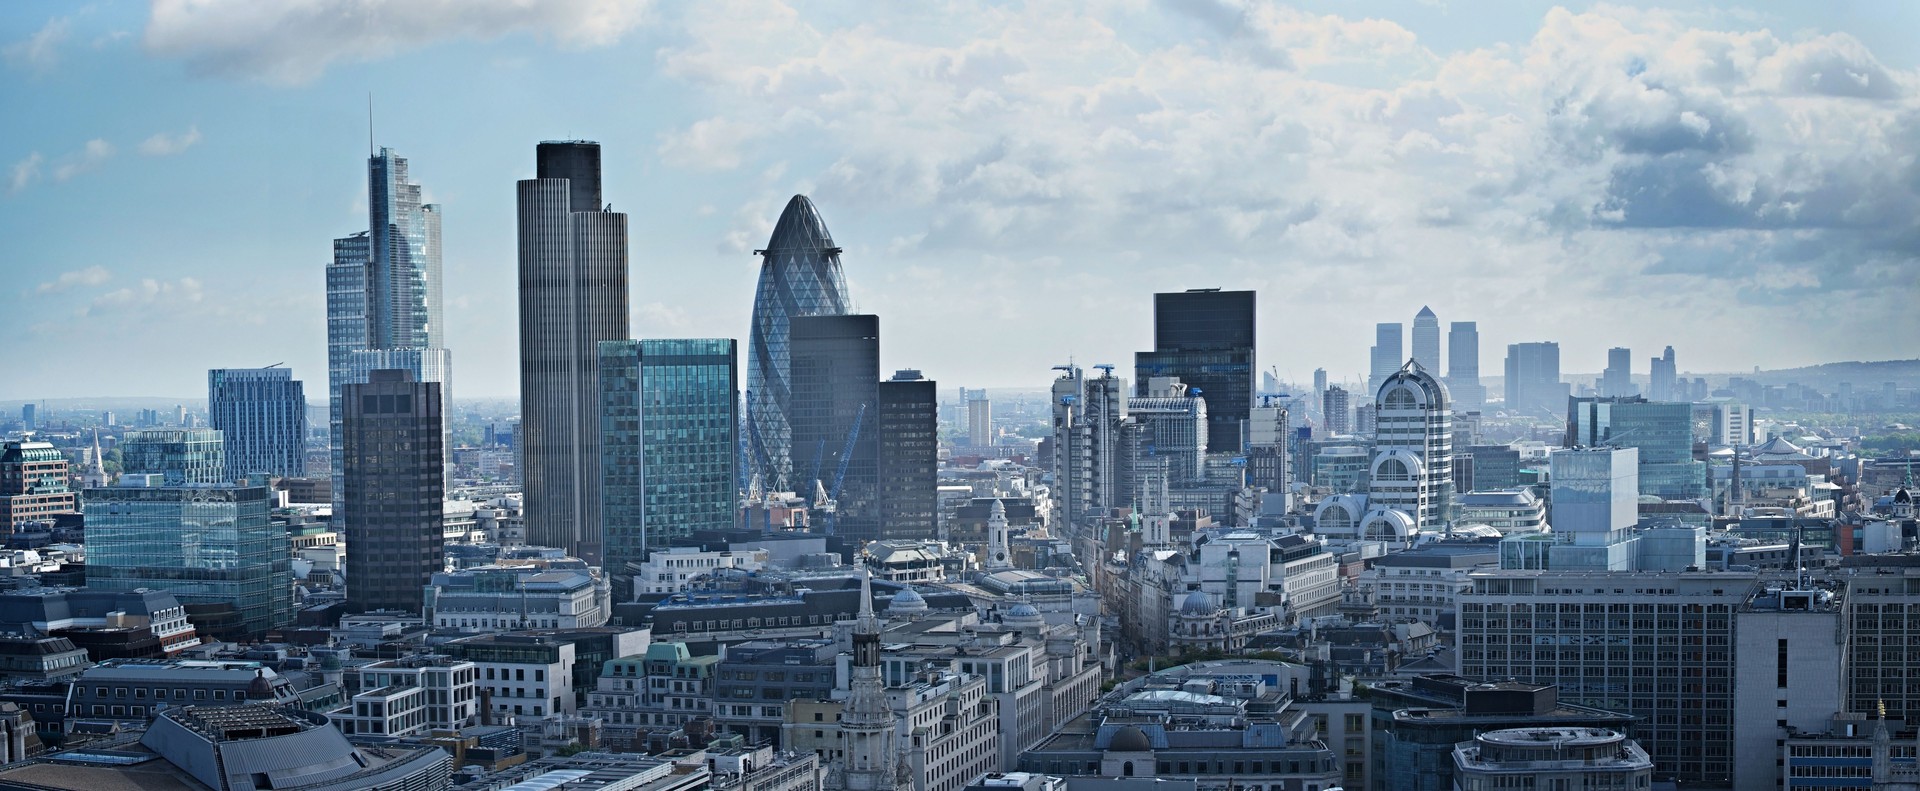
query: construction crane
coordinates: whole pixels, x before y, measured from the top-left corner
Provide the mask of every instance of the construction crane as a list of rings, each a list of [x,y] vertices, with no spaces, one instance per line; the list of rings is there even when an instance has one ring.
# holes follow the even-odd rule
[[[829,494],[829,500],[834,506],[827,512],[826,535],[835,535],[837,525],[838,501],[861,428],[867,404],[863,403],[857,411],[842,452],[831,490]]]
[[[759,473],[762,477],[763,483],[770,491],[780,483],[770,478],[769,461],[766,455],[765,447],[756,422],[753,418],[752,406],[754,397],[753,390],[746,390],[745,402],[748,406],[748,413],[746,419],[750,444],[752,451],[753,465],[760,467]]]
[[[1098,364],[1091,366],[1094,368],[1102,371],[1105,377],[1111,377],[1113,371],[1116,366],[1113,364]]]

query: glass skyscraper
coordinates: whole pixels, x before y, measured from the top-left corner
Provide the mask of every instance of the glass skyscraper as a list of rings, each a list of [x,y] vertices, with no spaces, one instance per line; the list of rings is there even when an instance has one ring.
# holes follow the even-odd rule
[[[877,315],[796,316],[791,323],[791,425],[795,475],[806,492],[814,491],[816,480],[835,501],[834,533],[860,542],[879,538],[880,523],[876,501],[878,437],[879,333]]]
[[[1432,374],[1438,376],[1441,370],[1440,324],[1435,313],[1428,306],[1423,306],[1413,322],[1411,332],[1412,357]]]
[[[900,370],[890,380],[878,383],[878,450],[877,478],[880,533],[882,538],[931,539],[937,537],[938,442],[938,406],[935,382],[924,378],[918,370]]]
[[[1206,449],[1211,452],[1236,452],[1242,448],[1243,424],[1248,420],[1253,403],[1255,351],[1255,291],[1221,291],[1215,288],[1155,294],[1155,350],[1135,353],[1135,383],[1137,396],[1146,396],[1152,377],[1175,377],[1188,386],[1188,394],[1205,398],[1207,406],[1208,433]]]
[[[600,431],[602,517],[606,535],[606,568],[618,587],[629,585],[627,564],[644,562],[649,550],[680,544],[695,532],[733,527],[738,489],[739,382],[735,339],[663,339],[604,341],[599,344]]]
[[[1558,344],[1554,342],[1529,342],[1509,345],[1505,362],[1505,410],[1510,413],[1557,414],[1569,396],[1570,387],[1560,380],[1560,357]]]
[[[442,396],[439,383],[417,381],[410,370],[390,369],[370,372],[366,382],[348,384],[343,392],[344,473],[337,487],[344,492],[348,554],[346,565],[348,611],[390,610],[423,613],[425,587],[431,582],[432,574],[443,569],[444,471]]]
[[[559,548],[596,564],[602,561],[599,430],[598,342],[629,338],[627,216],[603,204],[599,144],[588,141],[551,141],[538,144],[536,178],[517,182],[519,302],[519,359],[522,420],[521,472],[525,496],[524,518],[529,543]]]
[[[369,230],[333,240],[333,261],[326,271],[329,366],[329,428],[335,529],[343,529],[347,510],[340,478],[344,475],[342,422],[343,416],[342,389],[348,384],[365,382],[371,370],[408,369],[417,381],[439,382],[442,399],[451,399],[451,355],[444,345],[441,227],[440,206],[421,203],[421,185],[410,182],[408,161],[381,147],[368,159]],[[450,447],[450,424],[442,422],[442,448]]]
[[[805,456],[807,449],[796,446],[791,427],[791,374],[790,324],[796,317],[846,315],[851,305],[837,246],[814,205],[805,195],[794,195],[777,222],[766,249],[757,252],[764,257],[757,286],[749,341],[747,427],[751,471],[769,491],[810,486],[809,471],[794,471],[795,455]]]
[[[212,428],[223,433],[227,466],[238,474],[264,473],[277,477],[300,477],[305,475],[305,444],[307,429],[307,406],[302,382],[292,378],[290,369],[270,367],[255,369],[214,369],[209,371],[209,422]]]
[[[1462,413],[1481,409],[1485,401],[1485,389],[1480,380],[1479,357],[1479,338],[1476,321],[1457,321],[1451,323],[1448,335],[1448,347],[1446,383],[1456,411]]]

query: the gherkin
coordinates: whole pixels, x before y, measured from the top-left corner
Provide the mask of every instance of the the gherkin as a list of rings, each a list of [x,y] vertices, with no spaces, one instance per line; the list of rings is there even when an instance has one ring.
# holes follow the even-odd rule
[[[813,203],[805,195],[795,195],[784,208],[765,250],[757,251],[763,258],[752,317],[748,369],[747,438],[751,471],[767,489],[787,489],[791,467],[789,320],[799,316],[846,315],[851,307],[837,247]]]

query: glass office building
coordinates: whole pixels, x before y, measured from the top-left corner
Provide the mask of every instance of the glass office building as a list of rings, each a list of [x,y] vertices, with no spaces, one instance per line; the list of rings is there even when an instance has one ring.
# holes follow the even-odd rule
[[[931,540],[938,536],[938,407],[935,381],[925,379],[918,370],[902,370],[878,386],[878,455],[877,478],[880,531],[883,538]]]
[[[880,521],[877,511],[879,364],[878,316],[864,315],[795,317],[791,324],[791,424],[794,474],[805,493],[824,487],[837,509],[826,521],[829,531],[862,542],[879,538]]]
[[[238,613],[238,632],[255,636],[291,623],[293,608],[290,547],[287,532],[269,521],[270,491],[263,480],[234,485],[197,484],[148,486],[159,481],[152,475],[125,474],[119,486],[87,490],[87,587],[98,590],[129,591],[145,588],[167,591],[195,611],[195,605],[219,605]]]
[[[209,424],[223,434],[227,466],[238,474],[264,473],[277,477],[301,477],[305,475],[305,444],[307,428],[307,406],[302,382],[292,378],[290,368],[269,367],[256,369],[214,369],[209,371]]]
[[[343,389],[343,476],[338,483],[346,501],[347,577],[347,609],[351,612],[386,610],[418,613],[424,610],[424,589],[444,566],[443,528],[445,499],[442,438],[444,397],[438,382],[420,381],[404,368],[370,371],[367,382],[347,384]]]
[[[1693,458],[1694,435],[1691,403],[1653,402],[1638,397],[1620,398],[1575,397],[1569,400],[1567,446],[1572,447],[1601,447],[1636,448],[1639,453],[1639,492],[1669,500],[1697,499],[1706,495],[1706,463]]]
[[[1255,350],[1255,291],[1194,290],[1155,294],[1155,350],[1135,353],[1136,396],[1144,396],[1153,377],[1176,377],[1188,386],[1188,395],[1197,395],[1206,399],[1208,425],[1207,450],[1211,452],[1236,452],[1242,448],[1243,424],[1248,420],[1253,405]]]
[[[650,549],[676,545],[696,532],[733,527],[738,489],[738,388],[737,343],[734,339],[607,340],[599,343],[600,393],[601,498],[608,572],[619,586],[627,584],[627,564],[644,562]]]
[[[158,474],[166,487],[193,484],[216,484],[229,482],[222,431],[213,429],[157,428],[128,431],[117,444],[122,454],[123,472],[133,474]]]
[[[764,250],[753,310],[748,355],[748,442],[752,473],[761,476],[765,488],[776,490],[812,484],[804,471],[794,474],[795,448],[790,413],[792,396],[790,331],[792,319],[807,316],[836,316],[846,314],[851,305],[837,247],[815,206],[805,195],[795,195],[787,204]],[[811,451],[801,447],[798,452],[803,456]]]

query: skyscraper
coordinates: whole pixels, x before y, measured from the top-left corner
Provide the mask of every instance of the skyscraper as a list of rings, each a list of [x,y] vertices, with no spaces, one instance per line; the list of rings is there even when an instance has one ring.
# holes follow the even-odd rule
[[[918,370],[900,370],[889,380],[878,383],[878,422],[877,505],[881,538],[930,539],[937,537],[938,441],[938,406],[935,381],[925,379]]]
[[[1368,395],[1377,394],[1387,378],[1399,370],[1406,359],[1402,346],[1403,334],[1402,325],[1398,323],[1378,323],[1376,327],[1376,344],[1371,348],[1370,371],[1368,386]]]
[[[1674,348],[1670,345],[1665,347],[1663,355],[1652,359],[1651,363],[1648,396],[1652,401],[1679,401],[1688,400],[1680,395],[1676,390],[1677,371]]]
[[[444,346],[441,225],[441,207],[421,202],[421,186],[410,181],[408,161],[381,147],[368,158],[368,194],[369,230],[333,240],[333,261],[326,269],[329,380],[329,432],[335,529],[343,529],[346,516],[343,487],[337,482],[343,473],[342,390],[347,384],[365,382],[373,370],[408,369],[417,381],[438,382],[442,399],[452,398],[451,353]],[[450,423],[442,422],[442,448],[451,447]],[[442,409],[443,422],[451,411]]]
[[[38,429],[37,416],[37,406],[33,403],[27,403],[22,405],[21,410],[21,417],[24,430],[29,431],[34,431]]]
[[[1061,520],[1072,525],[1104,512],[1115,505],[1128,503],[1131,497],[1120,468],[1125,454],[1121,452],[1122,426],[1127,417],[1126,379],[1114,376],[1104,365],[1101,377],[1088,380],[1078,366],[1057,366],[1062,373],[1052,384],[1054,471]]]
[[[1626,397],[1636,395],[1631,379],[1631,350],[1623,347],[1615,347],[1608,350],[1608,364],[1602,375],[1600,393],[1604,397]]]
[[[1529,342],[1509,345],[1505,362],[1505,409],[1509,412],[1558,416],[1570,394],[1568,385],[1560,381],[1559,348],[1555,342]]]
[[[529,543],[557,547],[597,564],[602,559],[601,474],[598,367],[600,342],[629,338],[627,217],[602,202],[599,144],[587,141],[548,142],[538,144],[536,178],[517,183],[519,259],[520,384],[523,435],[524,518]]]
[[[968,443],[973,447],[988,447],[994,444],[991,403],[984,390],[970,392],[966,403],[968,418]]]
[[[733,525],[738,493],[738,402],[739,386],[737,344],[733,339],[606,340],[599,344],[602,515],[606,538],[606,568],[618,588],[627,586],[628,563],[645,562],[649,550],[675,545],[697,531],[726,529]]]
[[[1327,389],[1328,385],[1328,376],[1325,368],[1316,368],[1313,375],[1313,384],[1315,395],[1317,396],[1324,393]]]
[[[15,525],[76,512],[76,496],[69,484],[69,464],[65,456],[50,443],[30,440],[15,440],[0,444],[0,530],[11,532]]]
[[[790,399],[788,405],[794,461],[794,475],[806,493],[822,489],[834,503],[835,513],[829,520],[836,534],[861,543],[879,537],[880,521],[876,502],[878,438],[879,332],[877,315],[796,316],[790,321]]]
[[[1411,331],[1412,357],[1433,375],[1438,376],[1441,369],[1440,325],[1435,314],[1429,307],[1423,306],[1414,320]]]
[[[1368,501],[1369,507],[1397,510],[1411,518],[1416,529],[1434,532],[1449,520],[1453,502],[1452,465],[1452,415],[1447,392],[1438,379],[1413,359],[1388,379],[1375,396],[1375,441]]]
[[[371,372],[366,383],[352,383],[343,388],[344,472],[341,488],[345,489],[347,557],[347,607],[349,611],[392,610],[423,613],[425,587],[431,582],[432,574],[443,569],[444,451],[442,447],[443,401],[439,383],[416,381],[409,370],[392,369]]]
[[[1255,291],[1194,290],[1155,294],[1155,350],[1136,353],[1135,372],[1138,394],[1143,396],[1148,382],[1154,377],[1175,377],[1188,386],[1189,394],[1204,397],[1208,403],[1208,452],[1234,452],[1240,450],[1243,427],[1253,406],[1255,351]]]
[[[800,316],[845,315],[852,307],[837,247],[813,203],[803,195],[794,195],[783,211],[762,255],[749,340],[747,422],[750,469],[768,491],[809,486],[808,471],[794,472],[795,445],[790,426],[790,321]]]
[[[290,368],[269,367],[256,369],[213,369],[209,371],[209,425],[222,433],[228,469],[238,474],[265,473],[274,477],[301,477],[305,475],[305,448],[307,408],[302,382],[292,379]]]
[[[1331,386],[1326,389],[1322,396],[1322,411],[1326,433],[1332,435],[1342,435],[1351,434],[1353,430],[1352,419],[1352,411],[1349,394],[1343,387]]]
[[[1446,384],[1456,412],[1477,411],[1484,406],[1486,393],[1485,388],[1480,381],[1479,358],[1479,339],[1476,322],[1468,321],[1451,322],[1448,338],[1448,351]]]

